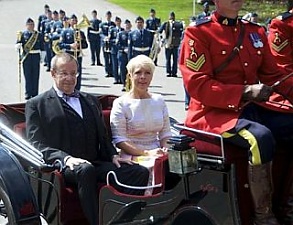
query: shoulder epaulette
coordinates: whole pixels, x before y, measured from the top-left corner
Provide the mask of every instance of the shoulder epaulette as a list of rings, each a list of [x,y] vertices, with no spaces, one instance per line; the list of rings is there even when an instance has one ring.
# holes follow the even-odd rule
[[[196,20],[195,24],[196,22],[195,26],[200,26],[201,25],[212,21],[211,18],[212,17],[205,17],[205,18],[197,20]]]
[[[258,23],[254,22],[244,19],[240,18],[241,22],[244,23],[250,24],[258,26],[263,26]]]
[[[289,12],[285,12],[276,17],[276,19],[280,20],[284,20],[293,16],[293,14]]]

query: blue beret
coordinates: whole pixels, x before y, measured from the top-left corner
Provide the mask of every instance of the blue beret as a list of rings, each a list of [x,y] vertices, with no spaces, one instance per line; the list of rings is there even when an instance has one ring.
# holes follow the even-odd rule
[[[115,18],[116,23],[117,21],[121,21],[121,18],[117,16]]]
[[[144,21],[144,19],[140,16],[138,16],[135,21],[135,22],[140,21]]]
[[[71,19],[77,19],[77,16],[74,14],[72,14],[70,18]]]
[[[30,23],[34,23],[33,19],[29,18],[28,18],[26,22],[26,24]]]

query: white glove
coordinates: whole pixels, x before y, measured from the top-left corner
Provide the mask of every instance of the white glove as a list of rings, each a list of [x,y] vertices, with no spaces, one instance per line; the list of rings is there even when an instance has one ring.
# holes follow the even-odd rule
[[[15,50],[18,51],[21,49],[22,45],[21,43],[17,43],[16,45],[15,43]]]
[[[43,63],[45,59],[46,55],[46,51],[41,51],[41,53],[40,57],[41,55],[40,59],[40,63]]]

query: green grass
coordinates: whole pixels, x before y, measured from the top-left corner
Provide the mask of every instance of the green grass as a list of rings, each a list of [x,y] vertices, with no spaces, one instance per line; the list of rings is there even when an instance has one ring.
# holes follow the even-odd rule
[[[168,19],[168,16],[171,11],[175,12],[177,20],[184,20],[187,25],[189,23],[189,19],[193,13],[193,0],[109,0],[109,1],[122,7],[132,12],[145,18],[148,18],[150,9],[153,8],[157,11],[157,17],[161,18],[162,22]],[[262,2],[258,1],[247,0],[244,5],[243,9],[240,13],[242,16],[248,12],[257,12],[260,18],[260,21],[263,22],[268,18],[274,17],[287,9],[286,8],[285,4],[280,1],[274,4],[266,1]],[[202,5],[198,4],[195,4],[195,15],[196,15],[202,12]],[[212,10],[215,8],[211,5],[210,8]],[[258,10],[261,9],[261,12]]]

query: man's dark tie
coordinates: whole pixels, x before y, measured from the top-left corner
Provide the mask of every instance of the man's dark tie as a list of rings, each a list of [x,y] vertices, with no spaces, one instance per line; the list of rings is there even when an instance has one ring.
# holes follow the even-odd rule
[[[141,40],[143,43],[143,29],[140,30],[141,36]]]
[[[73,93],[69,94],[63,93],[63,98],[67,101],[71,98],[69,97],[79,98],[80,96],[80,94],[76,89]]]

